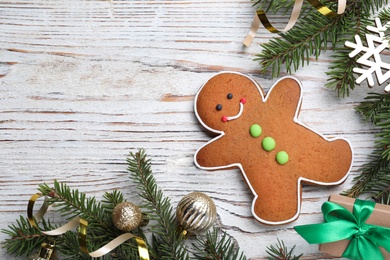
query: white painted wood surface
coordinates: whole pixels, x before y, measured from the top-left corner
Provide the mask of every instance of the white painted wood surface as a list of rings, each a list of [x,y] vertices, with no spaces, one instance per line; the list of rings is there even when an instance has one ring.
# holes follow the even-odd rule
[[[317,251],[317,245],[309,245],[292,229],[295,225],[322,222],[320,207],[329,195],[349,188],[361,165],[368,161],[368,157],[374,146],[374,128],[369,124],[364,123],[353,109],[370,91],[383,91],[381,87],[372,90],[360,85],[347,99],[339,98],[335,92],[324,87],[330,51],[294,74],[304,85],[303,105],[299,119],[327,136],[339,135],[349,139],[353,145],[355,160],[351,175],[343,185],[330,188],[308,186],[304,188],[301,218],[291,224],[275,227],[265,226],[255,221],[250,212],[252,196],[238,170],[207,172],[194,168],[193,157],[195,150],[210,139],[197,122],[193,112],[193,98],[199,87],[213,74],[222,70],[233,70],[251,75],[267,90],[276,79],[259,75],[259,64],[252,59],[262,50],[259,44],[268,41],[273,35],[261,28],[251,47],[244,48],[241,42],[249,30],[254,10],[250,1],[176,0],[169,1],[155,0],[70,0],[66,1],[42,0],[1,0],[0,5],[0,140],[0,225],[3,229],[25,213],[27,202],[41,182],[52,183],[54,179],[66,182],[72,187],[100,198],[105,191],[120,189],[129,201],[140,201],[135,194],[135,188],[126,170],[126,158],[129,152],[144,148],[152,160],[154,173],[160,187],[175,205],[186,194],[195,190],[204,192],[214,199],[218,210],[218,224],[232,236],[250,259],[262,259],[266,257],[266,247],[277,242],[277,238],[283,239],[287,246],[296,245],[295,253],[305,253],[305,259],[328,258]],[[1,248],[0,259],[10,259]],[[287,18],[274,16],[284,23]],[[0,240],[7,237],[1,233]]]

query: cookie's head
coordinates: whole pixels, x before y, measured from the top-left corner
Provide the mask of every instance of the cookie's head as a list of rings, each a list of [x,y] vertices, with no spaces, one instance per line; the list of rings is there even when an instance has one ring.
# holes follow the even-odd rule
[[[239,120],[245,115],[246,107],[254,104],[262,99],[263,95],[260,88],[256,82],[244,75],[232,72],[227,72],[218,74],[206,82],[201,88],[195,98],[195,112],[198,118],[205,127],[208,128],[219,131],[224,131],[228,122],[234,120]]]

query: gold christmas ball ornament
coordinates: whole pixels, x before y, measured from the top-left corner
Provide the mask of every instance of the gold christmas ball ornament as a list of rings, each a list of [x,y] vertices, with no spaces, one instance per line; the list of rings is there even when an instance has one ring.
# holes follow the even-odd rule
[[[214,223],[216,219],[217,214],[216,207],[213,201],[210,197],[203,193],[199,192],[192,192],[181,199],[177,206],[176,212],[176,216],[177,220],[182,228],[188,232],[194,234],[198,234],[208,230]]]
[[[122,231],[126,232],[131,231],[138,227],[141,224],[142,220],[142,214],[138,206],[130,202],[122,202],[117,205],[114,209],[112,213],[112,220],[115,227]]]

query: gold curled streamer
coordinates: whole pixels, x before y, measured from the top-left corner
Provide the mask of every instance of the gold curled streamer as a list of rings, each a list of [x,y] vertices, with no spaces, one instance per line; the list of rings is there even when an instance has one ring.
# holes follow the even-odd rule
[[[79,241],[80,247],[83,252],[88,253],[91,257],[95,258],[100,257],[108,253],[126,241],[132,238],[136,240],[138,247],[139,255],[141,260],[149,260],[149,255],[145,241],[141,238],[134,235],[130,233],[125,233],[117,237],[104,246],[97,250],[92,252],[89,252],[86,246],[86,236],[87,232],[88,222],[80,218],[79,237]]]
[[[245,46],[249,46],[252,42],[259,27],[261,22],[257,14],[255,14],[252,23],[251,28],[246,37],[243,41],[243,43]]]
[[[134,238],[137,243],[138,247],[139,255],[141,260],[150,260],[149,255],[145,241],[141,238],[134,235],[130,233],[125,233],[119,236],[104,246],[97,250],[93,252],[89,252],[87,248],[87,232],[88,222],[82,218],[76,217],[64,225],[59,228],[49,231],[40,231],[44,234],[52,236],[60,235],[65,233],[79,226],[78,232],[78,236],[79,244],[81,251],[88,253],[92,257],[100,257],[108,253],[126,241],[130,239]],[[32,196],[29,201],[27,209],[27,213],[28,219],[31,225],[36,228],[39,229],[36,223],[40,221],[47,210],[49,205],[47,201],[46,197],[41,207],[38,211],[34,217],[33,210],[36,200],[43,195],[38,193]]]
[[[288,23],[284,29],[280,30],[276,29],[270,22],[267,16],[265,11],[260,9],[256,11],[252,24],[251,28],[249,32],[243,42],[244,46],[249,46],[252,42],[259,27],[261,23],[269,32],[274,33],[279,33],[286,32],[292,28],[296,23],[298,19],[303,4],[303,0],[296,0],[294,4],[292,12],[289,19]],[[346,7],[346,0],[338,0],[338,9],[337,13],[334,12],[326,6],[322,4],[319,0],[307,0],[315,9],[323,15],[329,18],[334,18],[337,14],[341,14],[345,11]]]
[[[32,196],[29,201],[27,209],[27,213],[29,222],[33,227],[38,228],[36,225],[35,221],[39,222],[42,218],[44,214],[45,214],[47,210],[49,205],[45,196],[45,199],[41,207],[36,214],[35,217],[35,220],[34,220],[33,212],[33,208],[36,201],[36,200],[42,196],[43,195],[38,193],[33,195]]]
[[[278,30],[274,27],[272,25],[269,21],[264,10],[257,10],[253,20],[252,25],[250,31],[245,39],[244,39],[243,43],[245,46],[249,46],[252,42],[258,29],[260,25],[260,23],[269,31],[273,33],[276,33],[285,32],[292,28],[295,24],[298,19],[303,3],[303,0],[296,0],[294,4],[292,12],[290,17],[288,23],[284,29],[280,31]]]

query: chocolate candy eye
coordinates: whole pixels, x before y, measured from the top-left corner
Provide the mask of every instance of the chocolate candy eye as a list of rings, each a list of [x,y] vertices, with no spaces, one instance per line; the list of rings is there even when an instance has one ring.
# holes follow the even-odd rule
[[[233,94],[231,93],[230,92],[227,96],[228,99],[232,99],[233,98]]]
[[[220,104],[219,103],[216,107],[217,112],[218,111],[221,111],[222,109],[222,105]]]

